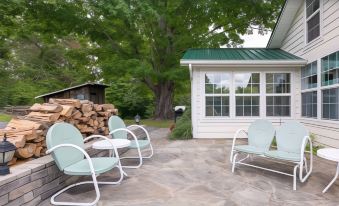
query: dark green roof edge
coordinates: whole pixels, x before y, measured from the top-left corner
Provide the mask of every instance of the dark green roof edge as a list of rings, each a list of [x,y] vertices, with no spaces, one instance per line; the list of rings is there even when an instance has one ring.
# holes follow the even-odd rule
[[[248,61],[259,60],[265,61],[276,60],[304,60],[299,57],[287,52],[280,49],[272,48],[191,48],[186,51],[181,60],[231,60],[229,61],[236,60],[245,61],[250,60]]]

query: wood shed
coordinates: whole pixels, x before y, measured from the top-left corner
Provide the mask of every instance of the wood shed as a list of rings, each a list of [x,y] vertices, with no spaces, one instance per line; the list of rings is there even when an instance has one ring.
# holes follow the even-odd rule
[[[48,102],[50,98],[75,99],[83,100],[87,100],[91,101],[96,104],[104,104],[105,102],[105,90],[108,86],[103,84],[95,83],[85,83],[80,85],[79,85],[52,92],[35,97],[35,99],[42,98],[44,99],[44,102]]]

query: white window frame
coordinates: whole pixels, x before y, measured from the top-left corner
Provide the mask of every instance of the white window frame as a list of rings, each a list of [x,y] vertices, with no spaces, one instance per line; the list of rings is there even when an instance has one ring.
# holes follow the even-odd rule
[[[310,62],[310,64],[314,64],[312,63],[317,62],[316,74],[311,74],[310,76],[302,77],[302,74],[301,77],[301,82],[300,80],[301,85],[300,86],[301,90],[301,94],[300,98],[301,98],[300,104],[301,108],[300,115],[302,118],[311,119],[317,119],[319,116],[319,100],[318,102],[319,97],[319,93],[318,88],[320,83],[321,85],[321,82],[319,82],[319,67],[320,69],[321,71],[321,65],[319,66],[319,61],[315,60],[315,61]],[[304,93],[313,92],[316,91],[317,95],[317,116],[315,117],[311,117],[303,116],[303,111],[302,113],[303,108],[302,95]],[[317,83],[316,87],[312,88],[308,88],[304,89],[302,87],[302,83],[303,79],[305,79],[311,76],[313,76],[316,75],[317,77]],[[320,78],[321,80],[321,77]]]
[[[203,83],[204,101],[203,99],[204,105],[203,109],[204,111],[204,117],[207,118],[230,118],[231,114],[231,92],[233,76],[232,72],[228,71],[213,71],[209,72],[203,72]],[[205,78],[206,74],[228,74],[230,77],[229,82],[230,82],[228,86],[229,86],[229,92],[226,94],[207,94],[206,91],[206,85]],[[228,111],[228,116],[207,116],[206,106],[206,97],[219,97],[219,96],[223,97],[227,97],[229,98],[228,107],[229,113]],[[213,105],[214,107],[214,102]]]
[[[232,109],[234,114],[234,118],[259,118],[261,115],[261,105],[262,105],[261,101],[262,87],[261,85],[263,80],[262,81],[262,76],[260,71],[240,71],[238,72],[233,72],[232,79],[233,77],[233,82],[234,88],[233,86],[234,98],[234,108]],[[239,94],[241,93],[236,93],[236,82],[235,75],[238,74],[247,74],[245,73],[255,74],[259,74],[259,93],[247,93]],[[236,101],[236,97],[259,97],[259,112],[257,116],[237,116],[236,112],[237,106]],[[249,105],[252,106],[252,105],[253,104]],[[244,104],[243,106],[245,106]]]
[[[264,94],[264,101],[262,105],[263,105],[264,109],[264,115],[266,118],[270,118],[274,119],[275,118],[283,119],[293,118],[294,116],[294,110],[293,106],[294,98],[292,94],[292,92],[294,88],[293,82],[295,82],[293,72],[287,71],[268,71],[264,73],[265,82],[264,80],[265,89],[263,92]],[[271,97],[269,96],[274,96],[272,97],[279,96],[285,96],[290,97],[290,106],[289,104],[290,110],[290,115],[288,116],[268,116],[267,113],[267,107],[266,100],[267,102],[267,97]],[[267,74],[282,74],[280,73],[289,74],[290,76],[290,89],[289,93],[267,93],[266,90],[267,80],[266,78]]]
[[[305,45],[309,45],[318,40],[322,37],[322,5],[322,0],[319,0],[319,8],[315,11],[308,17],[307,16],[307,9],[306,0],[304,3],[304,20],[305,30]],[[319,13],[319,36],[308,42],[308,26],[307,24],[310,19],[314,17],[314,16]]]

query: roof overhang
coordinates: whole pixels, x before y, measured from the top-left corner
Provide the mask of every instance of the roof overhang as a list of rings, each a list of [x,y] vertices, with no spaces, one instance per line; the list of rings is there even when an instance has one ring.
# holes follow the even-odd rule
[[[186,60],[182,60],[184,59],[180,60],[180,65],[183,66],[210,66],[231,67],[299,67],[304,66],[307,64],[307,60],[302,59],[294,60]]]
[[[297,12],[304,1],[305,0],[286,0],[284,5],[279,16],[276,24],[267,45],[267,48],[280,48],[284,39],[292,24]]]

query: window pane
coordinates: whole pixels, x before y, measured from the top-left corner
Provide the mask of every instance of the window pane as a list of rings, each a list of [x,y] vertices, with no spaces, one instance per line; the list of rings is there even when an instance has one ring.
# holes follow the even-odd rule
[[[290,96],[275,96],[271,97],[266,97],[266,115],[269,116],[290,116]]]
[[[213,116],[213,106],[206,106],[206,116]]]
[[[214,100],[214,105],[217,106],[221,106],[221,96],[216,96],[212,99]]]
[[[214,116],[221,116],[221,106],[214,106]]]
[[[260,84],[252,84],[252,93],[255,94],[257,93],[258,95],[260,92]]]
[[[302,89],[308,89],[317,87],[317,61],[315,61],[302,68],[301,73],[302,73],[301,84]]]
[[[306,0],[306,16],[308,17],[312,15],[319,7],[319,0]]]
[[[257,106],[261,105],[259,103],[259,97],[252,97],[252,105],[259,105]]]
[[[222,106],[222,116],[229,116],[229,107],[227,106]]]
[[[322,118],[326,119],[335,120],[339,120],[339,88],[335,88],[333,89],[323,90],[322,93],[322,109],[323,113],[322,114]]]
[[[240,94],[247,93],[245,94],[255,93],[259,93],[259,89],[258,85],[260,84],[260,77],[259,73],[236,73],[234,76],[235,80],[235,84],[236,90],[234,91],[238,94]]]
[[[208,94],[213,94],[213,84],[205,84],[205,93]]]
[[[244,116],[251,116],[251,106],[244,106]]]
[[[252,116],[259,116],[259,106],[252,106]]]
[[[307,42],[309,42],[316,38],[320,35],[320,12],[319,12],[316,14],[311,18],[307,21]]]
[[[236,106],[236,116],[243,116],[243,106]]]
[[[229,105],[229,97],[227,96],[223,96],[222,99],[222,105]]]
[[[251,97],[249,96],[245,96],[244,99],[244,105],[251,105]]]
[[[236,105],[243,105],[244,103],[243,104],[243,99],[244,97],[239,96],[241,97],[237,96],[236,99]]]
[[[302,116],[305,117],[309,117],[316,118],[317,116],[317,92],[316,91],[312,92],[302,93]]]
[[[266,84],[266,93],[290,93],[290,74],[288,73],[275,73],[273,74],[266,74],[266,80],[268,81]],[[271,81],[273,81],[272,83],[268,83]]]
[[[206,106],[213,106],[213,97],[206,97]]]

